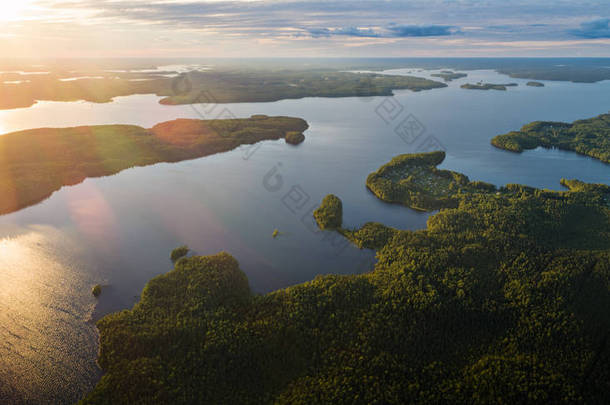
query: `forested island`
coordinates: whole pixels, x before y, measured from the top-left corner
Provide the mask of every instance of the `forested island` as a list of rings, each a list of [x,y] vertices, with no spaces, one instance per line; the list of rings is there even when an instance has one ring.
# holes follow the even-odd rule
[[[440,151],[427,154],[399,156],[370,175],[367,182],[383,190],[378,196],[386,201],[427,208],[413,192],[442,209],[428,220],[427,229],[416,231],[397,230],[374,222],[352,231],[341,228],[342,202],[335,196],[325,198],[315,217],[325,229],[335,228],[360,246],[377,249],[377,262],[373,271],[366,274],[345,276],[319,276],[313,281],[263,295],[254,295],[236,260],[228,254],[180,259],[173,270],[150,281],[135,308],[104,317],[98,324],[101,336],[99,363],[106,373],[82,404],[215,403],[265,404],[356,403],[371,404],[461,404],[520,403],[589,404],[608,403],[610,392],[610,187],[562,179],[568,191],[547,191],[519,185],[495,186],[469,181],[465,175],[435,169],[445,156]]]
[[[526,83],[527,86],[534,87],[543,87],[545,86],[544,83],[534,81],[530,81]]]
[[[579,120],[572,123],[535,121],[522,127],[519,131],[515,131],[494,137],[491,142],[495,147],[518,153],[528,149],[534,149],[538,147],[555,148],[572,151],[598,159],[606,163],[610,163],[610,113],[600,115],[591,119]]]
[[[449,82],[456,79],[463,78],[469,76],[465,73],[459,73],[451,71],[442,71],[439,73],[431,74],[432,77],[439,77],[443,79],[447,82]]]
[[[177,74],[174,78],[172,72],[158,72],[153,74],[133,73],[96,73],[102,76],[85,77],[77,80],[63,79],[56,74],[19,76],[20,80],[18,84],[0,82],[0,109],[28,107],[34,104],[37,100],[60,101],[70,101],[83,100],[93,102],[110,102],[114,97],[138,94],[155,94],[162,97],[160,103],[170,105],[206,103],[266,102],[311,97],[389,96],[393,94],[393,90],[406,89],[417,91],[446,87],[445,83],[438,82],[419,77],[343,72],[331,70],[296,70],[274,69],[265,70],[245,69],[222,69],[218,70],[195,71]],[[0,74],[0,79],[13,78]]]
[[[245,144],[251,144],[264,140],[275,140],[283,138],[288,134],[300,134],[308,128],[308,124],[301,118],[257,116],[245,119],[229,119],[207,120],[180,119],[158,124],[150,129],[128,125],[87,126],[70,128],[46,128],[22,131],[0,136],[0,151],[3,157],[0,161],[0,214],[6,214],[40,202],[64,186],[78,184],[86,178],[110,175],[135,166],[144,166],[162,162],[176,162],[228,151]]]
[[[296,131],[292,131],[287,133],[286,132],[285,141],[288,143],[293,145],[297,145],[305,141],[305,136],[302,132]]]
[[[485,83],[480,83],[474,84],[469,83],[459,86],[464,89],[475,90],[495,90],[506,91],[508,87],[514,87],[519,85],[516,83],[501,84]]]

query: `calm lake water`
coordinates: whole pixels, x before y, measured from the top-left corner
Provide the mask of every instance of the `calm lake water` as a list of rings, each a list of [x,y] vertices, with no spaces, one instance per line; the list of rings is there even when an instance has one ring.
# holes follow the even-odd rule
[[[213,106],[161,106],[158,97],[149,95],[122,97],[109,104],[42,102],[28,109],[0,111],[0,134],[29,128],[124,123],[150,127],[159,122],[180,118],[248,117],[253,114],[300,116],[310,123],[305,142],[296,147],[277,141],[264,142],[256,146],[185,162],[130,169],[111,177],[89,179],[77,186],[67,187],[40,204],[0,218],[0,401],[51,403],[74,402],[90,389],[100,375],[96,365],[97,335],[93,320],[111,311],[132,307],[147,280],[172,268],[168,255],[173,248],[186,243],[197,255],[227,251],[237,257],[255,292],[262,293],[312,279],[318,274],[363,272],[372,268],[374,253],[349,246],[333,234],[317,232],[311,220],[311,210],[327,193],[336,193],[344,202],[344,224],[354,228],[368,221],[377,221],[403,229],[423,229],[429,215],[382,203],[365,190],[365,176],[397,154],[445,148],[448,156],[442,167],[463,172],[472,178],[497,184],[518,183],[560,190],[559,179],[563,177],[610,184],[610,167],[594,160],[563,151],[534,150],[519,155],[492,148],[489,139],[535,120],[574,121],[610,111],[610,81],[593,84],[545,82],[546,88],[525,87],[526,80],[514,79],[488,71],[470,71],[468,77],[450,82],[448,88],[419,92],[399,91],[392,97],[285,100],[271,103],[248,103]],[[520,85],[505,92],[459,89],[460,84],[481,81],[497,83],[516,82]],[[426,76],[432,73],[404,68],[387,73]],[[98,283],[105,286],[99,302],[91,296],[91,287]],[[276,227],[282,233],[276,239],[270,236]]]

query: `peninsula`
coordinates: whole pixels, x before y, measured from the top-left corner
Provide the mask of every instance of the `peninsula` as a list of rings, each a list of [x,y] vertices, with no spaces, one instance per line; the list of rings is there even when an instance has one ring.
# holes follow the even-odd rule
[[[572,123],[536,121],[522,127],[519,131],[515,131],[494,137],[491,141],[493,146],[506,150],[519,153],[525,150],[539,147],[554,148],[571,151],[592,157],[606,163],[610,163],[610,112],[593,118],[576,121]]]
[[[366,187],[380,199],[386,202],[402,204],[414,209],[424,211],[431,211],[443,208],[456,208],[459,201],[459,195],[464,193],[485,192],[496,192],[496,187],[491,184],[478,181],[471,182],[468,177],[460,173],[446,170],[440,170],[435,167],[442,163],[445,158],[445,152],[440,151],[428,153],[399,155],[373,173],[369,175],[366,181]]]
[[[246,119],[197,120],[183,119],[161,123],[150,129],[127,125],[110,125],[67,128],[46,128],[22,131],[0,136],[0,196],[0,214],[6,214],[40,202],[64,186],[78,184],[86,178],[111,175],[135,166],[144,166],[162,162],[176,162],[205,156],[234,149],[241,145],[284,138],[288,134],[294,137],[296,133],[300,134],[308,128],[308,124],[299,118],[256,115]]]

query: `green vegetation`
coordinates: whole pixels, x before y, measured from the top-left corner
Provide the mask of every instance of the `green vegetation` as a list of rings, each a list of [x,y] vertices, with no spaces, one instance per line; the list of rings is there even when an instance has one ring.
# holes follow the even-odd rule
[[[469,76],[465,73],[458,73],[451,71],[441,71],[440,73],[432,74],[430,75],[433,77],[438,77],[442,78],[447,82],[449,82],[456,79],[463,78]]]
[[[170,257],[171,261],[175,263],[175,262],[184,257],[189,253],[190,249],[185,245],[184,245],[174,249],[171,253]]]
[[[138,94],[155,94],[162,97],[161,103],[172,105],[198,103],[211,103],[263,102],[310,97],[339,97],[393,95],[392,90],[401,89],[409,89],[415,91],[446,87],[446,84],[418,77],[384,75],[365,73],[354,73],[329,70],[289,70],[271,69],[263,70],[227,68],[221,70],[197,71],[181,74],[177,79],[153,74],[146,75],[125,73],[108,75],[105,71],[100,79],[86,79],[71,81],[60,81],[57,74],[27,76],[28,82],[17,84],[0,84],[0,109],[28,107],[34,104],[36,100],[65,101],[85,100],[92,102],[110,102],[114,97]]]
[[[603,184],[596,184],[586,183],[579,180],[573,179],[570,180],[561,178],[560,184],[566,187],[571,191],[586,192],[593,192],[605,194],[610,194],[610,186]]]
[[[604,66],[605,59],[599,59],[593,63],[586,65],[590,62],[585,59],[557,60],[555,63],[551,58],[546,61],[537,61],[541,66],[512,66],[510,67],[498,66],[497,70],[499,73],[506,74],[514,78],[541,80],[562,81],[569,81],[577,83],[592,83],[610,79],[610,70]],[[556,65],[558,61],[560,64]]]
[[[353,230],[339,229],[338,231],[342,234],[358,247],[361,249],[380,249],[388,243],[393,237],[399,233],[399,231],[376,222],[368,222],[361,229]]]
[[[312,281],[261,296],[252,294],[236,260],[227,254],[182,259],[173,271],[150,281],[134,309],[107,316],[98,323],[101,335],[100,365],[107,373],[82,404],[215,403],[265,404],[351,403],[376,404],[491,404],[598,404],[610,401],[610,222],[609,187],[564,180],[570,191],[552,192],[511,184],[494,193],[468,190],[454,194],[457,205],[431,216],[426,230],[402,231],[371,223],[356,231],[342,231],[361,246],[377,248],[377,264],[371,273],[347,276],[321,276]],[[442,154],[413,155],[420,165],[441,163]],[[376,172],[384,172],[413,163],[403,155]],[[446,189],[445,178],[436,175],[429,186],[435,190]],[[338,206],[335,199],[328,198],[324,206]]]
[[[318,226],[322,229],[337,229],[342,227],[342,202],[337,196],[330,194],[323,198],[321,205],[312,213],[317,222]]]
[[[138,62],[125,65],[110,63],[104,67],[80,64],[69,66],[63,60],[59,66],[49,66],[50,75],[18,75],[11,73],[0,73],[0,109],[29,107],[38,100],[61,101],[87,100],[93,102],[110,102],[114,97],[138,94],[154,94],[163,97],[163,104],[182,104],[196,101],[209,103],[274,101],[283,99],[315,96],[330,97],[389,95],[397,89],[423,90],[445,86],[445,84],[421,78],[380,75],[343,72],[347,70],[378,70],[398,68],[412,68],[439,69],[446,67],[457,70],[492,69],[511,77],[535,80],[553,80],[591,83],[610,79],[607,59],[543,58],[480,58],[354,59],[316,59],[304,60],[262,61],[249,60],[247,64],[216,61],[214,70],[195,72],[180,75],[183,80],[164,76],[178,73],[173,71],[148,73],[134,71],[110,72],[104,70],[153,69],[154,65]],[[71,76],[95,76],[103,77],[68,81],[59,81]],[[5,66],[4,70],[29,70],[23,66]],[[19,84],[7,84],[3,81],[17,81],[30,80]],[[453,71],[442,71],[441,74],[454,74]]]
[[[301,143],[305,140],[305,135],[301,132],[293,131],[286,133],[285,139],[286,143],[297,145]]]
[[[472,84],[468,83],[469,84],[464,84],[460,87],[464,89],[477,90],[495,90],[506,91],[508,87],[514,87],[519,85],[516,83],[501,84],[483,83]]]
[[[101,295],[102,290],[102,286],[98,284],[92,288],[92,295],[97,298],[98,297]]]
[[[594,118],[576,121],[572,124],[557,122],[533,122],[522,127],[520,131],[516,131],[494,137],[491,142],[495,147],[515,152],[521,152],[527,149],[534,149],[538,147],[555,148],[572,151],[598,159],[606,163],[610,163],[610,114],[603,114]]]
[[[440,151],[428,153],[399,155],[373,173],[369,175],[366,181],[366,185],[377,197],[386,202],[402,204],[417,210],[428,211],[437,210],[443,208],[454,208],[458,206],[461,194],[468,193],[493,193],[497,191],[494,185],[478,181],[471,182],[464,174],[446,170],[440,170],[435,167],[445,159],[445,153]]]
[[[275,140],[283,138],[288,132],[304,132],[309,125],[303,120],[297,118],[257,116],[249,119],[199,120],[180,119],[159,124],[150,129],[126,125],[112,125],[70,128],[47,128],[23,131],[0,136],[0,215],[38,203],[63,186],[78,184],[86,178],[110,175],[135,166],[144,166],[162,162],[174,162],[201,157],[231,150],[243,144],[251,144],[264,140]]]
[[[543,87],[545,86],[544,83],[534,81],[530,81],[526,83],[527,86],[536,87]]]

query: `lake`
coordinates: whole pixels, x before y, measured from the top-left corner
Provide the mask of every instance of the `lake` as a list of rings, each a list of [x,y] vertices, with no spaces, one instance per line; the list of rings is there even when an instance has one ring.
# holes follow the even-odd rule
[[[123,96],[108,104],[81,102],[41,102],[30,108],[0,111],[0,133],[32,128],[104,124],[134,124],[150,127],[159,122],[180,118],[247,117],[254,114],[283,115],[305,118],[310,125],[304,143],[296,147],[280,141],[269,141],[225,153],[184,162],[129,169],[114,176],[90,179],[74,187],[65,187],[40,204],[0,218],[0,396],[18,402],[72,403],[92,387],[100,376],[96,364],[97,334],[93,321],[110,312],[133,306],[147,280],[172,268],[168,255],[175,246],[187,244],[197,254],[210,254],[225,250],[237,258],[254,291],[262,293],[306,281],[319,274],[367,272],[374,264],[373,251],[355,249],[333,233],[316,231],[310,212],[331,191],[343,200],[345,226],[357,227],[371,220],[404,229],[423,229],[429,215],[381,202],[365,189],[365,177],[396,154],[444,149],[448,157],[441,167],[465,173],[471,178],[496,184],[517,183],[558,190],[561,177],[610,184],[609,165],[569,152],[539,149],[516,155],[490,146],[491,137],[516,129],[533,120],[574,121],[610,111],[610,81],[591,84],[544,81],[545,88],[525,87],[526,81],[483,70],[467,72],[469,77],[450,82],[447,88],[419,92],[397,91],[395,97],[345,98],[312,98],[265,103],[183,106],[158,105],[159,97],[152,95]],[[520,84],[505,91],[460,90],[460,84],[480,82]],[[427,76],[433,72],[402,68],[385,73]],[[91,287],[99,283],[105,287],[98,301],[92,297]],[[275,228],[281,232],[277,239],[271,236]]]

